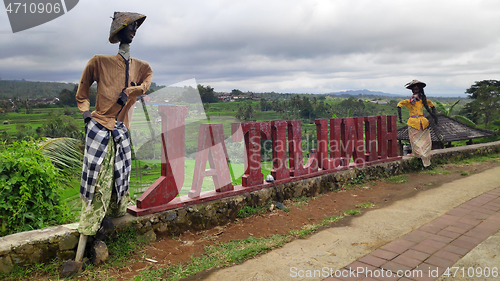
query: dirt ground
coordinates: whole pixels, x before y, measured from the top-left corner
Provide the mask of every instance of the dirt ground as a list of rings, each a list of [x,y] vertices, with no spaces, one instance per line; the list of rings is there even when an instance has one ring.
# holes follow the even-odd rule
[[[107,269],[110,276],[115,276],[120,280],[129,280],[140,273],[140,271],[153,266],[151,269],[187,262],[194,256],[201,256],[204,252],[204,246],[218,242],[226,242],[236,239],[244,239],[250,237],[264,237],[276,234],[288,234],[290,230],[300,230],[304,224],[320,224],[324,218],[335,215],[340,216],[346,210],[359,209],[362,214],[371,210],[357,208],[356,205],[367,202],[375,204],[374,208],[382,208],[391,204],[396,201],[411,197],[424,190],[437,188],[442,184],[500,165],[499,161],[489,161],[469,164],[447,164],[431,170],[415,173],[405,174],[406,182],[396,183],[380,180],[368,182],[346,190],[324,194],[316,198],[309,198],[308,202],[292,201],[283,203],[291,210],[287,212],[277,209],[261,214],[237,220],[226,225],[203,231],[195,232],[186,232],[177,237],[159,236],[156,241],[148,245],[140,252],[131,257],[132,264],[126,267]],[[334,227],[350,224],[350,218],[346,217],[328,227]],[[187,279],[196,280],[203,279],[204,273],[200,273]],[[148,262],[143,258],[148,258],[157,261],[157,263]],[[100,270],[96,268],[92,270]]]

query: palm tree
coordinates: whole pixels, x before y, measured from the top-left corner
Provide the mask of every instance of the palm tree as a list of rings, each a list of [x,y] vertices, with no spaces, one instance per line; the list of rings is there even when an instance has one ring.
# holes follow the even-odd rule
[[[67,180],[75,175],[80,173],[82,165],[83,155],[78,147],[83,141],[77,139],[66,137],[61,138],[47,139],[46,141],[40,144],[39,151],[45,156],[51,160],[53,164],[64,176],[65,180]]]

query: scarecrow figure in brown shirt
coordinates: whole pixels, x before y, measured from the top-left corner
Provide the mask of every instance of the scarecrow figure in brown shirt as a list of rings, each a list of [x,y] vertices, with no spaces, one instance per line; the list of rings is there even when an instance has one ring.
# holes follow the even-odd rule
[[[123,216],[131,202],[128,191],[131,167],[131,153],[129,133],[130,119],[137,97],[145,93],[151,84],[152,76],[152,71],[148,63],[130,57],[130,45],[137,31],[147,16],[136,13],[122,12],[115,12],[110,31],[109,41],[114,44],[120,42],[118,55],[96,55],[90,59],[82,74],[76,96],[77,103],[85,122],[86,142],[80,190],[80,195],[84,202],[79,225],[80,238],[74,265],[81,268],[81,263],[87,242],[88,236],[94,236],[94,241],[90,248],[90,261],[95,265],[100,263],[107,255],[107,248],[103,241],[105,235],[115,227],[109,218]],[[90,114],[89,89],[93,82],[97,82],[97,96],[95,110]],[[68,269],[69,273],[73,273],[76,269]],[[63,276],[65,270],[63,266]]]

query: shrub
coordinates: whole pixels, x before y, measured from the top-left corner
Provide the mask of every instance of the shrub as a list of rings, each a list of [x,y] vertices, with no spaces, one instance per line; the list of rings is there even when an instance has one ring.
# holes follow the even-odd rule
[[[72,218],[69,210],[59,196],[59,185],[60,176],[57,170],[48,158],[44,157],[33,142],[21,141],[23,142],[15,142],[0,152],[0,197],[0,221],[1,227],[0,234],[1,236],[23,231],[38,229],[53,225],[69,222]]]
[[[38,131],[39,136],[54,138],[67,137],[82,140],[85,138],[84,133],[84,128],[83,124],[79,123],[70,116],[66,116],[67,110],[72,110],[69,108],[65,108],[65,115],[61,115],[53,112],[49,112],[48,117],[42,125],[37,131]]]
[[[20,124],[16,124],[16,129],[17,133],[16,134],[16,139],[19,141],[32,139],[30,138],[36,138],[36,130],[34,129],[29,125]]]

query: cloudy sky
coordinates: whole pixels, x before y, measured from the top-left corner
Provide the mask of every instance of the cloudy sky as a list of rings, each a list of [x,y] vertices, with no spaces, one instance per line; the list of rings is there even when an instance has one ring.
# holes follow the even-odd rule
[[[13,34],[6,12],[0,12],[0,79],[25,79],[31,81],[56,81],[77,82],[86,63],[95,54],[116,54],[118,46],[107,42],[113,11],[127,11],[143,13],[148,17],[138,31],[131,48],[132,56],[150,62],[154,72],[153,81],[161,85],[168,85],[193,78],[200,84],[213,86],[216,91],[229,91],[233,89],[260,92],[267,91],[305,93],[324,93],[347,90],[367,89],[395,94],[410,94],[403,86],[412,79],[418,79],[427,83],[426,93],[430,96],[435,95],[465,96],[464,91],[476,81],[487,79],[500,79],[500,1],[494,0],[376,0],[286,0],[218,1],[187,0],[183,1],[157,0],[81,0],[78,5],[66,14],[48,23]]]

